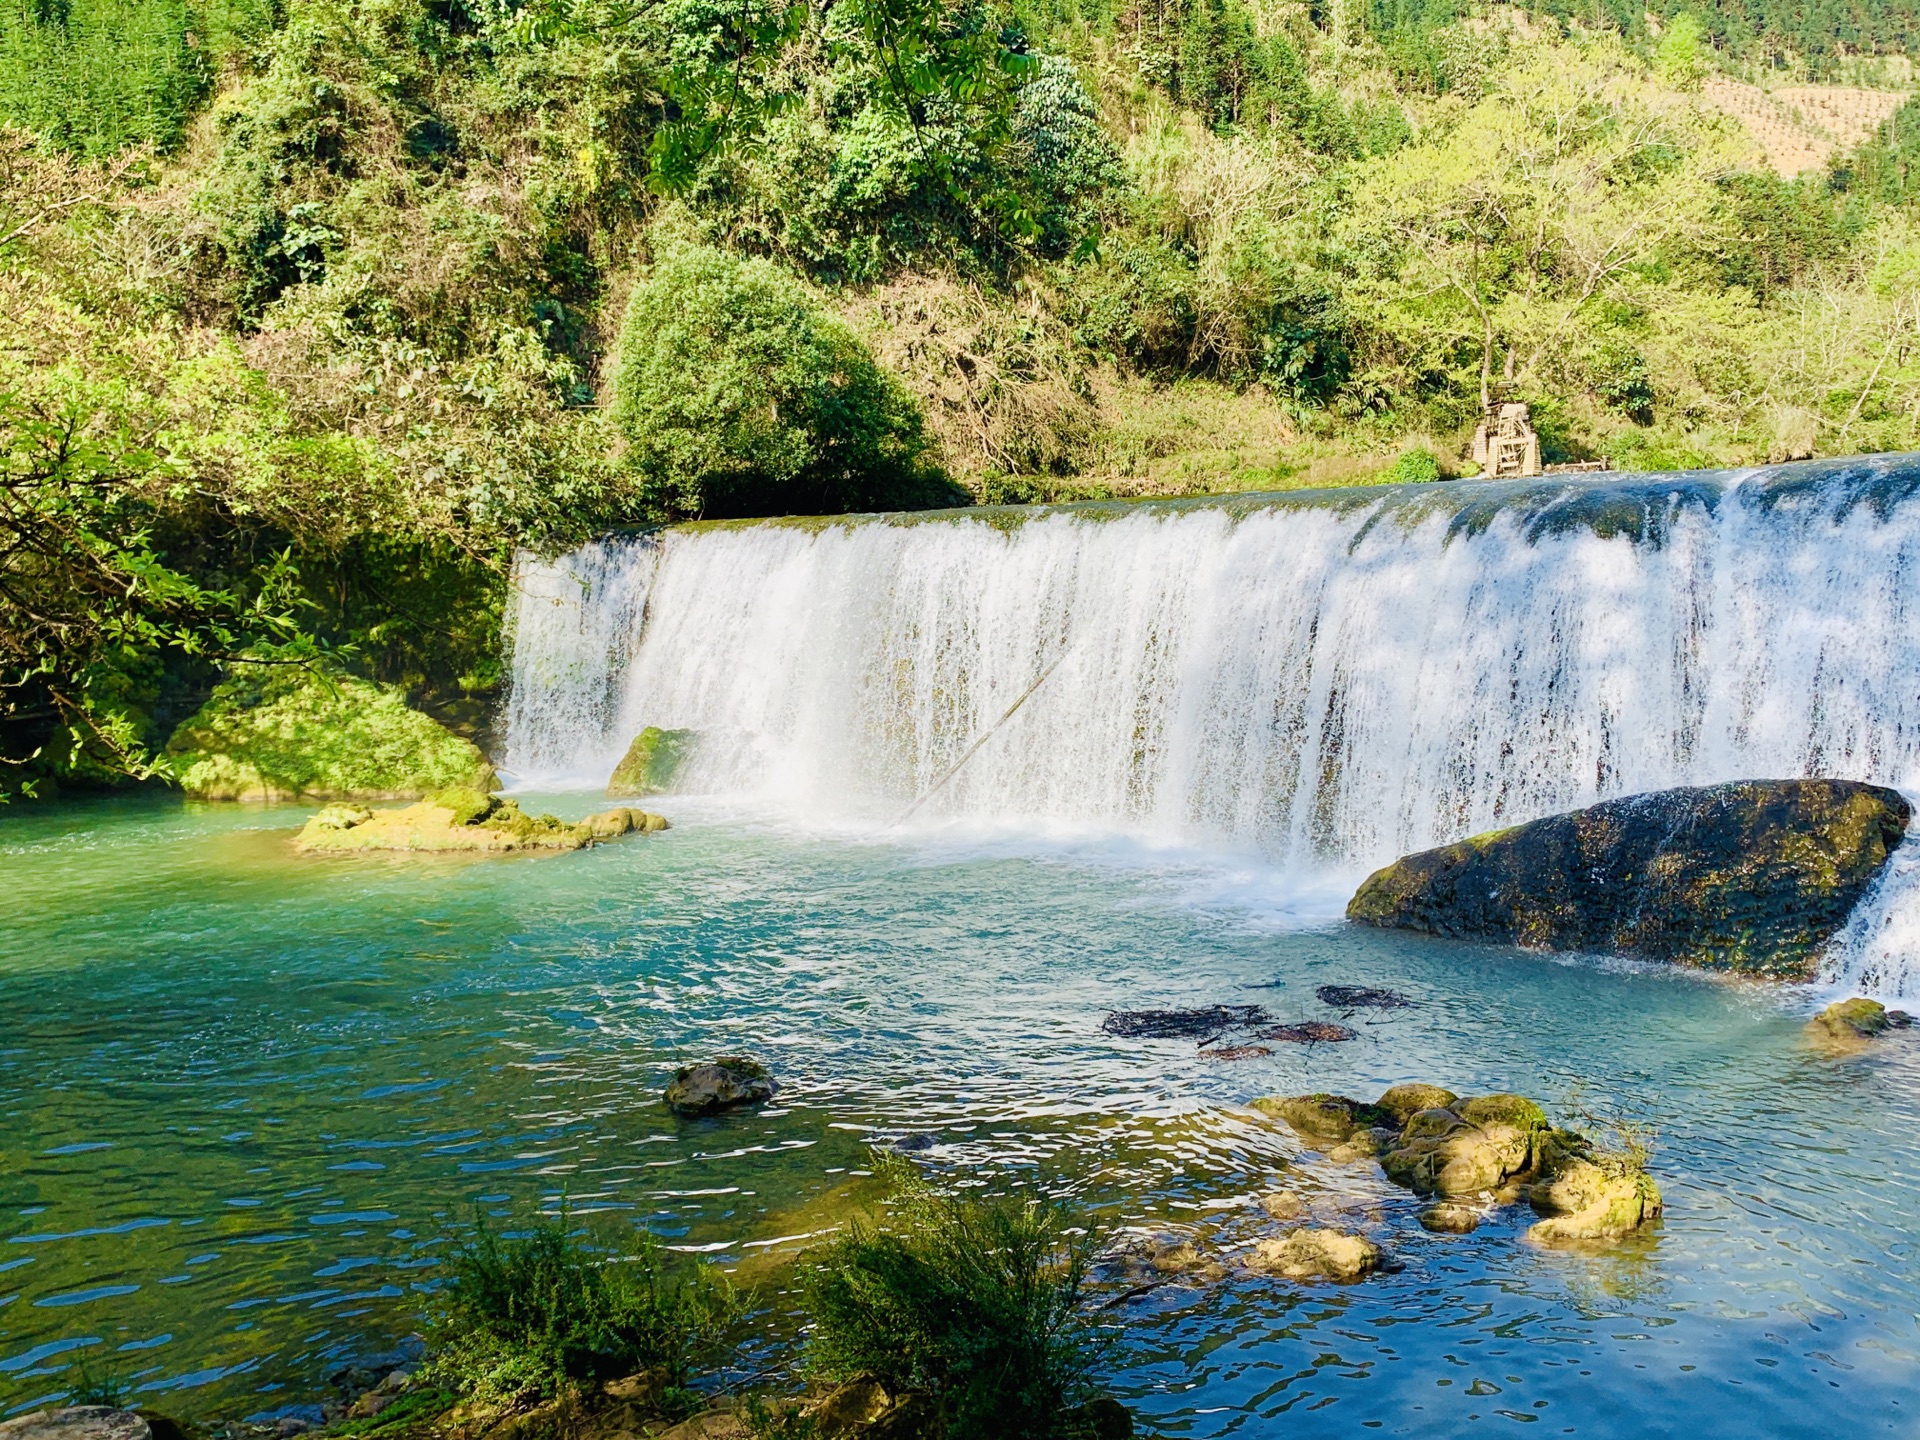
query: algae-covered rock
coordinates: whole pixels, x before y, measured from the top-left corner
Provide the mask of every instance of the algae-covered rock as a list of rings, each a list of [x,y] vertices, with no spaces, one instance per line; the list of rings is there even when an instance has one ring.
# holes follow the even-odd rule
[[[1516,1096],[1498,1095],[1461,1101],[1452,1108],[1433,1107],[1412,1114],[1395,1142],[1380,1156],[1386,1177],[1419,1193],[1458,1196],[1499,1191],[1515,1178],[1531,1174],[1540,1162],[1536,1142],[1549,1128],[1539,1108]]]
[[[1282,1237],[1257,1241],[1246,1262],[1255,1272],[1293,1279],[1326,1279],[1344,1282],[1356,1281],[1383,1268],[1386,1256],[1379,1246],[1364,1236],[1330,1229],[1302,1228]]]
[[[1880,1003],[1865,997],[1856,997],[1830,1004],[1809,1022],[1809,1028],[1829,1038],[1845,1040],[1874,1038],[1891,1029],[1904,1028],[1911,1023],[1911,1017],[1900,1011],[1890,1011]]]
[[[1413,1083],[1393,1086],[1383,1093],[1376,1103],[1376,1108],[1390,1114],[1398,1125],[1403,1125],[1410,1116],[1422,1110],[1449,1106],[1458,1098],[1455,1093],[1436,1085]]]
[[[1553,1245],[1613,1241],[1630,1234],[1661,1213],[1663,1200],[1653,1179],[1637,1166],[1621,1163],[1606,1164],[1574,1159],[1562,1166],[1554,1176],[1531,1187],[1527,1197],[1535,1209],[1549,1216],[1528,1229],[1528,1239],[1538,1244]]]
[[[330,805],[310,819],[296,838],[296,846],[304,851],[335,852],[372,851],[465,852],[569,851],[628,833],[647,833],[668,828],[664,818],[629,808],[607,811],[571,824],[550,815],[528,816],[514,802],[462,788],[437,794],[430,799],[404,808],[374,811],[352,806]]]
[[[608,781],[606,792],[609,797],[643,797],[668,791],[691,749],[695,734],[692,730],[649,727],[638,733]]]
[[[1408,856],[1368,877],[1348,904],[1348,917],[1362,923],[1553,950],[1588,950],[1784,978],[1810,978],[1821,946],[1839,929],[1905,833],[1912,809],[1898,791],[1848,780],[1748,781],[1659,792],[1605,803]]]
[[[776,1093],[777,1085],[764,1066],[748,1057],[728,1056],[709,1062],[681,1067],[666,1087],[664,1099],[669,1108],[681,1114],[704,1115],[767,1101]]]
[[[485,793],[499,783],[479,748],[407,705],[398,690],[342,674],[316,672],[297,667],[249,666],[220,685],[199,712],[180,726],[166,747],[175,776],[189,794],[213,800],[357,799],[411,799],[457,786]]]
[[[0,1440],[153,1440],[153,1429],[147,1418],[135,1411],[100,1405],[85,1405],[38,1410],[0,1424]]]
[[[1259,1097],[1250,1102],[1252,1107],[1286,1123],[1304,1139],[1317,1144],[1327,1142],[1338,1143],[1348,1141],[1358,1131],[1378,1125],[1392,1125],[1398,1122],[1387,1112],[1344,1096],[1318,1093],[1291,1097]]]

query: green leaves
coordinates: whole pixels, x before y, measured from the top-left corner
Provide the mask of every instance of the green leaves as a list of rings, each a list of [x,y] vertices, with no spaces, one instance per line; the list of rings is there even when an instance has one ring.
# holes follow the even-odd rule
[[[85,407],[73,403],[53,412],[14,394],[0,394],[0,801],[15,789],[31,793],[43,757],[60,769],[142,777],[161,772],[136,694],[160,652],[213,659],[248,645],[296,642],[299,633],[285,609],[271,603],[246,605],[230,591],[205,587],[163,559],[152,539],[158,501],[185,480],[180,468],[121,433],[101,430]],[[38,740],[53,721],[56,753],[46,757]]]

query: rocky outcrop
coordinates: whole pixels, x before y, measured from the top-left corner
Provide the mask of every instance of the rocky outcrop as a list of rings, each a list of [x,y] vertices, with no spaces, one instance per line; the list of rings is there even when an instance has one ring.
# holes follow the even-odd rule
[[[731,1056],[680,1068],[666,1087],[664,1099],[669,1108],[680,1114],[692,1116],[706,1115],[768,1101],[776,1092],[778,1086],[764,1066],[748,1057]]]
[[[1326,1279],[1350,1284],[1385,1267],[1386,1255],[1376,1243],[1360,1235],[1330,1229],[1300,1228],[1283,1236],[1257,1241],[1247,1260],[1249,1268],[1256,1272],[1291,1279]]]
[[[295,839],[296,847],[307,852],[403,851],[426,852],[460,852],[571,851],[630,833],[649,833],[670,828],[663,817],[627,808],[605,811],[571,823],[550,815],[527,816],[512,799],[501,799],[475,790],[455,789],[406,808],[375,811],[356,805],[332,804],[311,817]]]
[[[1839,929],[1905,833],[1912,809],[1897,791],[1846,780],[1750,781],[1666,791],[1609,802],[1408,856],[1368,877],[1353,897],[1346,914],[1360,923],[1553,950],[1595,951],[1780,978],[1810,979],[1820,947]]]
[[[1291,1097],[1261,1097],[1250,1102],[1254,1108],[1283,1121],[1310,1143],[1338,1143],[1347,1141],[1360,1129],[1395,1123],[1392,1114],[1380,1107],[1366,1104],[1338,1095],[1318,1093]]]
[[[200,711],[180,726],[168,743],[167,755],[174,777],[190,795],[215,800],[412,799],[455,786],[491,791],[499,782],[479,748],[407,705],[399,691],[344,674],[312,672],[298,667],[247,667],[219,686]]]
[[[610,798],[639,798],[669,791],[693,744],[696,731],[648,727],[637,735],[608,781],[606,792]]]

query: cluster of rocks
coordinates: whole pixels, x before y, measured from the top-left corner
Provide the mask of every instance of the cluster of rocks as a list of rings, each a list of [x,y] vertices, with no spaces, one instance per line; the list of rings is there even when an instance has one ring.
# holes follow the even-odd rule
[[[1313,1019],[1276,1025],[1263,1006],[1220,1004],[1183,1009],[1120,1011],[1108,1014],[1101,1026],[1107,1034],[1130,1039],[1194,1038],[1208,1060],[1231,1061],[1271,1056],[1274,1050],[1259,1041],[1298,1044],[1341,1043],[1359,1038],[1355,1030],[1328,1020]],[[1349,1013],[1359,1008],[1404,1009],[1413,1003],[1392,991],[1361,986],[1329,985],[1319,987],[1315,994],[1321,1002]],[[1233,1043],[1219,1044],[1234,1031],[1243,1032]]]
[[[1472,1231],[1492,1208],[1524,1200],[1543,1217],[1527,1231],[1528,1240],[1545,1245],[1611,1242],[1635,1232],[1662,1212],[1658,1187],[1634,1156],[1604,1153],[1578,1132],[1553,1126],[1537,1103],[1515,1094],[1493,1094],[1463,1098],[1437,1085],[1396,1085],[1371,1104],[1332,1094],[1261,1098],[1253,1107],[1289,1125],[1302,1139],[1338,1162],[1375,1161],[1389,1180],[1430,1200],[1420,1217],[1423,1227],[1440,1234]]]
[[[571,851],[632,833],[652,833],[670,828],[664,817],[633,808],[614,808],[570,823],[548,814],[530,816],[521,811],[516,801],[475,790],[453,789],[408,807],[377,811],[350,804],[328,805],[311,818],[296,837],[296,847],[307,852],[399,851],[460,852]]]

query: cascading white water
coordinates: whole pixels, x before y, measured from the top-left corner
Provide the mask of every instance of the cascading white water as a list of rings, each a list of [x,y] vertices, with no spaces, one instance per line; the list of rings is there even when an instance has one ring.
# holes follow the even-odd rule
[[[1900,784],[1920,783],[1920,458],[1897,457],[1727,474],[1506,482],[1153,505],[706,527],[601,541],[553,561],[521,558],[505,768],[524,784],[601,784],[636,730],[650,724],[701,731],[691,783],[820,817],[889,820],[923,796],[921,815],[1139,828],[1260,851],[1279,863],[1361,870],[1415,848],[1620,794],[1723,779],[1821,774]]]

